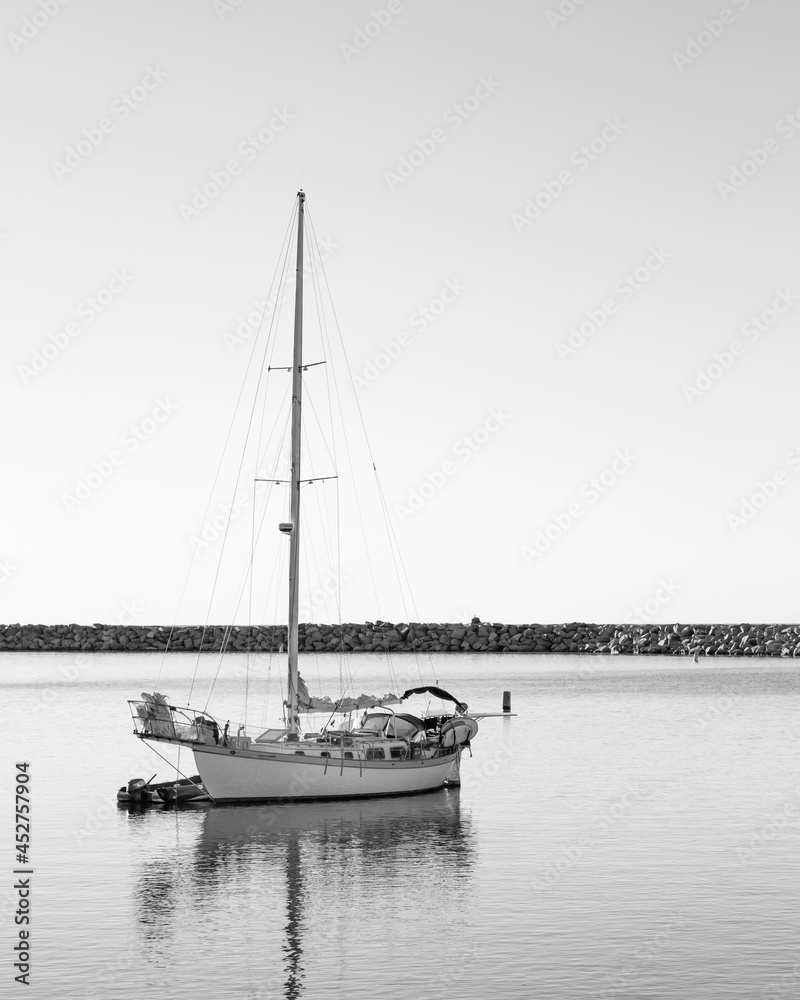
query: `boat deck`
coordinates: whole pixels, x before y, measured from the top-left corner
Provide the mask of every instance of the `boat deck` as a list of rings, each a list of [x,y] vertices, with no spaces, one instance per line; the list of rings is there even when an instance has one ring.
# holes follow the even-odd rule
[[[453,755],[456,750],[456,746],[442,746],[439,740],[427,738],[421,732],[413,739],[383,736],[370,731],[338,731],[321,734],[308,734],[303,738],[289,734],[270,739],[264,734],[254,739],[244,734],[244,727],[239,727],[239,736],[225,735],[216,723],[190,709],[158,705],[155,710],[152,702],[130,701],[135,736],[145,739],[195,747],[204,746],[228,750],[232,753],[246,752],[250,755],[307,757],[321,759],[365,761],[423,760]]]

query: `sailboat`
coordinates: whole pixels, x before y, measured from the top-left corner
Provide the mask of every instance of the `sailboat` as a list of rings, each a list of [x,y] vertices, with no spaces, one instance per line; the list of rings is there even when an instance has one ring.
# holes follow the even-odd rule
[[[165,743],[191,750],[205,791],[214,802],[297,801],[405,795],[432,791],[459,782],[461,756],[479,730],[477,720],[468,714],[467,705],[437,685],[420,685],[406,689],[401,696],[330,700],[311,698],[299,673],[299,625],[301,486],[312,481],[301,477],[303,375],[309,366],[303,359],[303,305],[305,194],[301,189],[297,194],[296,265],[291,381],[290,498],[290,520],[279,523],[279,531],[289,538],[288,581],[287,682],[282,725],[253,734],[244,723],[234,731],[228,722],[223,725],[208,711],[172,705],[167,697],[155,692],[129,702],[136,736],[154,746]],[[398,710],[412,696],[428,697],[426,710],[417,714]],[[301,716],[323,712],[327,722],[309,732],[303,732]],[[441,709],[430,711],[431,698],[438,699]]]

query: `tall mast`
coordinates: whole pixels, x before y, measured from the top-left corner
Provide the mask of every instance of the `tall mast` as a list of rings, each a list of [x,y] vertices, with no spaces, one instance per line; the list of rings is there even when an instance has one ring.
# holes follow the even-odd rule
[[[291,733],[297,733],[299,728],[298,711],[298,658],[299,566],[300,490],[301,458],[302,346],[303,285],[304,191],[298,191],[298,216],[296,282],[293,361],[292,367],[291,454],[291,521],[293,526],[290,537],[289,584],[288,683],[288,715],[287,726]]]

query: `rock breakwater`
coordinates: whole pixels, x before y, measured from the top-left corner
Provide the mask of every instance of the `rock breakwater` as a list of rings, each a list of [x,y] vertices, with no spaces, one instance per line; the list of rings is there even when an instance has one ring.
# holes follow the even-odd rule
[[[382,621],[336,625],[300,624],[300,651],[335,652],[389,651],[394,652],[562,652],[596,654],[645,654],[758,656],[800,656],[800,624],[689,624],[649,625],[568,623],[560,624],[500,624],[473,619],[470,624],[394,623]],[[243,626],[175,627],[102,624],[86,625],[11,625],[0,626],[0,651],[97,651],[132,652],[155,651],[281,651],[287,644],[287,626]]]

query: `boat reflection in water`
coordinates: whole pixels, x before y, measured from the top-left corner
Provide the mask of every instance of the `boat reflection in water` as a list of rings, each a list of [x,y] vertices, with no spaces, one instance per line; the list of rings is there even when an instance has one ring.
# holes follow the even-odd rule
[[[441,937],[443,963],[452,951],[450,935],[458,935],[457,924],[448,929],[447,913],[458,914],[461,922],[471,910],[471,877],[476,855],[469,819],[460,816],[458,788],[411,797],[304,803],[198,807],[173,814],[181,826],[181,842],[191,828],[197,839],[190,853],[173,839],[169,849],[147,863],[138,887],[140,925],[149,954],[170,966],[179,963],[184,933],[192,937],[191,954],[207,954],[209,969],[201,973],[209,989],[217,975],[247,992],[248,987],[292,1000],[303,995],[346,995],[348,978],[387,963],[412,963],[422,935]],[[151,813],[141,818],[158,821],[166,813]],[[437,913],[436,921],[427,921],[431,910]]]

